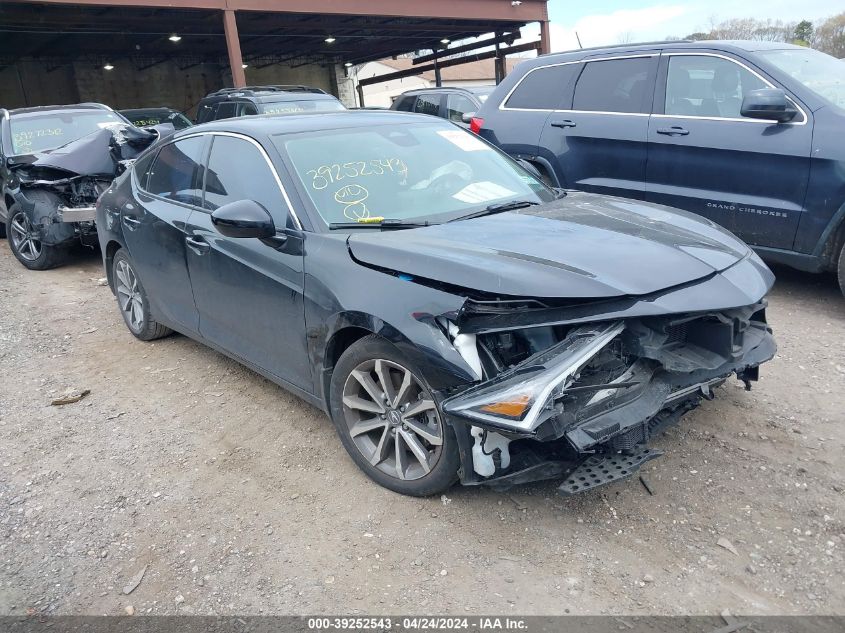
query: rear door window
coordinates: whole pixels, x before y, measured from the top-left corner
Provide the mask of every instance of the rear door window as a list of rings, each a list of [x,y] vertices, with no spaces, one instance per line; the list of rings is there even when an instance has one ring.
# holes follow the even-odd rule
[[[583,111],[622,113],[649,113],[654,84],[654,68],[656,57],[637,57],[609,60],[593,61],[587,63],[576,84],[572,109]]]
[[[236,116],[237,108],[238,104],[235,102],[219,102],[214,113],[214,120],[232,118]]]
[[[202,170],[201,166],[206,140],[206,136],[197,136],[171,143],[162,147],[154,161],[148,175],[146,186],[148,192],[174,201],[201,207],[202,201]]]
[[[417,96],[417,100],[414,108],[414,112],[436,116],[439,116],[440,112],[441,94],[422,94]]]
[[[528,73],[521,81],[505,103],[506,108],[538,110],[552,110],[566,107],[565,98],[567,94],[571,94],[569,90],[570,84],[581,68],[581,63],[567,64],[538,68]]]

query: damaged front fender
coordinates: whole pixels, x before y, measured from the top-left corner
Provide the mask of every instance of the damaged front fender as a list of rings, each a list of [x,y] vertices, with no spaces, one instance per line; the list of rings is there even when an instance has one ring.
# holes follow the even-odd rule
[[[560,476],[590,457],[628,455],[619,472],[627,476],[656,453],[645,451],[649,440],[662,426],[675,422],[705,399],[713,399],[712,390],[734,375],[747,384],[757,379],[759,365],[773,358],[777,348],[765,318],[765,301],[741,308],[571,326],[560,343],[530,357],[489,380],[447,399],[442,405],[459,438],[466,466],[463,472],[463,483],[511,484]],[[589,488],[577,482],[569,484],[573,492]],[[599,483],[608,483],[620,477],[608,475]],[[490,345],[490,338],[482,338],[482,345]]]
[[[34,236],[44,244],[50,246],[58,246],[74,240],[77,235],[77,230],[74,224],[63,221],[59,208],[65,203],[61,197],[51,192],[37,189],[25,192],[19,190],[13,194],[16,205],[29,219]]]

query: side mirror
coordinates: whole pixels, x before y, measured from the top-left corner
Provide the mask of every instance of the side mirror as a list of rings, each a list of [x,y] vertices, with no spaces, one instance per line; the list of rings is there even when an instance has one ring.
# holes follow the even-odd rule
[[[211,214],[211,220],[218,232],[225,236],[233,238],[253,238],[264,239],[273,237],[276,233],[275,225],[268,211],[260,204],[252,200],[239,200],[220,207]]]
[[[775,121],[781,123],[788,122],[795,118],[797,111],[792,105],[783,90],[774,88],[767,88],[749,91],[743,98],[740,112],[743,117]]]
[[[462,115],[462,119],[463,123],[467,124],[471,124],[471,122],[472,118],[476,116],[477,112],[467,112]]]

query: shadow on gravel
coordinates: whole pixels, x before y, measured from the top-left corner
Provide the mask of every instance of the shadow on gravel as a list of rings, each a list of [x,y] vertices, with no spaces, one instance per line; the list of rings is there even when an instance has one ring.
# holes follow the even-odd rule
[[[820,274],[807,273],[783,266],[777,265],[769,265],[776,277],[776,282],[772,292],[774,298],[782,297],[807,303],[813,304],[825,310],[829,310],[831,317],[845,318],[845,299],[841,292],[835,275],[830,273]]]

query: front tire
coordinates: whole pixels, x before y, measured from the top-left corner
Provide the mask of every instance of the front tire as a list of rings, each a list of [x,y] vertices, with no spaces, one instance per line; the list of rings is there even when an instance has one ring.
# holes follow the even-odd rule
[[[134,265],[126,251],[122,249],[116,252],[113,258],[112,278],[119,309],[126,325],[132,334],[137,338],[144,341],[149,341],[161,338],[171,334],[172,330],[154,320],[151,315],[149,300],[141,282],[136,273]]]
[[[62,247],[46,245],[37,238],[29,218],[19,205],[15,204],[10,207],[6,227],[6,233],[12,252],[22,265],[31,270],[46,270],[61,265],[66,260],[66,250]]]
[[[838,265],[838,280],[841,291],[844,296],[845,294],[845,244],[843,244],[842,249],[839,256]]]
[[[443,492],[455,483],[460,460],[456,440],[426,382],[393,345],[381,337],[370,335],[356,342],[346,350],[337,363],[332,374],[330,393],[331,416],[344,447],[355,462],[370,478],[388,489],[411,496],[427,496]]]

